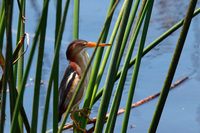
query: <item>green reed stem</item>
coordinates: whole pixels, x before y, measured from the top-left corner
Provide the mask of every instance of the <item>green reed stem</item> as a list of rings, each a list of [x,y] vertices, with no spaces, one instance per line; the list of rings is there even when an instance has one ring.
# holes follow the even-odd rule
[[[9,81],[10,81],[11,85],[9,86],[10,92],[10,107],[11,121],[13,117],[13,112],[15,104],[15,100],[14,98],[15,94],[13,90],[15,89],[14,84],[13,74],[12,59],[12,31],[11,33],[12,27],[12,17],[13,5],[13,1],[11,0],[10,1],[6,1],[5,4],[5,16],[7,16],[5,22],[6,20],[6,50],[5,67],[5,76],[7,76],[6,80]]]
[[[80,4],[80,0],[74,0],[74,9],[73,24],[73,40],[79,39],[79,12]],[[80,121],[79,120],[78,112],[77,112],[75,113],[74,114],[74,118],[76,121]],[[75,124],[73,124],[73,132],[76,132]]]
[[[69,2],[71,1],[67,0],[65,6],[62,19],[59,29],[58,36],[57,35],[58,39],[57,37],[56,45],[55,49],[53,62],[50,75],[49,80],[46,96],[46,98],[44,112],[43,116],[42,131],[40,132],[44,133],[46,131],[47,121],[48,112],[49,108],[49,104],[51,92],[53,78],[55,70],[56,64],[55,64],[57,57],[58,59],[59,51],[60,47],[63,33],[65,25],[66,18],[69,4]]]
[[[1,12],[0,16],[1,14],[0,23],[0,50],[2,50],[3,44],[3,39],[4,41],[3,37],[4,39],[5,25],[5,14],[4,5],[4,1],[2,1],[1,6]]]
[[[122,74],[119,81],[115,94],[113,102],[111,108],[110,114],[108,118],[105,130],[105,132],[113,132],[117,116],[117,112],[120,104],[121,98],[122,93],[124,84],[126,79],[126,75],[128,70],[127,68],[132,55],[133,50],[135,45],[136,39],[138,35],[141,25],[138,28],[133,40],[129,45],[130,45],[128,49],[124,64]],[[131,14],[130,17],[126,30],[125,34],[123,39],[122,46],[126,44],[130,31],[131,27],[132,27],[133,21],[135,17],[136,12],[138,8],[139,2],[141,1],[137,0],[136,0],[134,4],[134,6]],[[122,48],[121,48],[120,52],[123,53],[123,51],[124,47]],[[143,20],[142,18],[141,23]],[[117,62],[120,63],[120,62],[121,61]],[[121,56],[123,55],[118,55]],[[138,18],[140,18],[139,16]],[[119,58],[121,58],[120,56]]]
[[[192,18],[193,12],[194,12],[197,1],[198,0],[191,0],[190,3],[183,25],[178,41],[176,47],[174,54],[172,58],[170,66],[164,83],[163,88],[160,95],[154,115],[150,126],[148,131],[149,133],[153,133],[156,132],[157,127],[163,110],[165,104],[170,88],[175,72],[181,55],[184,44],[189,28]]]
[[[79,12],[80,0],[74,0],[74,11],[73,26],[73,40],[75,40],[79,38]]]
[[[83,108],[85,107],[89,107],[91,103],[91,99],[93,94],[94,87],[97,75],[100,65],[102,57],[102,56],[104,49],[103,47],[99,47],[97,50],[97,53],[96,53],[93,65],[92,72],[90,78],[90,80],[87,91],[85,98],[84,105],[83,103]],[[107,35],[110,28],[110,24],[112,19],[112,15],[110,15],[110,13],[114,5],[116,0],[111,0],[110,3],[106,18],[108,17],[110,18],[108,22],[106,23],[108,23],[105,28],[105,30],[101,39],[100,42],[106,42]],[[87,120],[89,120],[83,116],[82,115],[80,122],[80,126],[85,129],[87,124]],[[87,111],[86,113],[88,113]]]
[[[45,39],[46,31],[47,15],[48,11],[48,7],[47,6],[46,10],[43,10],[44,14],[44,18],[42,22],[42,28],[40,32],[40,37],[38,51],[37,61],[36,68],[34,90],[33,100],[32,113],[31,129],[31,133],[35,133],[37,132],[38,118],[39,101],[40,93],[40,87],[42,71],[43,58],[44,52]],[[43,6],[45,6],[44,4]]]
[[[125,30],[127,23],[130,9],[132,2],[132,1],[127,0],[125,6],[124,15],[123,13],[121,22],[117,39],[114,49],[113,54],[111,60],[111,61],[108,72],[106,79],[105,86],[105,90],[103,94],[99,110],[97,118],[97,120],[95,128],[95,132],[102,132],[104,124],[105,118],[107,111],[111,95],[114,84],[115,78],[114,78],[117,72],[118,68],[117,69],[116,65],[118,58],[118,56],[120,49]]]
[[[70,112],[76,97],[83,83],[85,78],[90,66],[93,59],[97,50],[98,45],[104,33],[106,25],[107,25],[111,18],[109,17],[107,17],[107,18],[104,25],[99,37],[98,42],[97,40],[97,45],[94,49],[94,50],[89,61],[85,71],[80,81],[79,85],[78,85],[76,90],[71,100],[67,109],[65,113],[65,115],[61,124],[58,132],[61,133],[62,131],[62,129],[67,118],[69,114],[69,112]],[[111,11],[109,16],[111,16],[114,11],[114,10],[116,6],[119,1],[120,0],[116,1],[115,5],[112,9],[112,11]]]
[[[0,14],[2,20],[3,11],[4,12],[5,11],[4,6],[4,1],[2,1],[1,4],[1,9]]]
[[[94,102],[97,91],[101,80],[103,75],[103,73],[105,69],[106,63],[107,65],[108,58],[110,54],[110,52],[112,48],[113,47],[108,47],[105,54],[103,59],[102,62],[101,67],[100,67],[98,75],[96,81],[93,92],[93,94],[90,105],[90,109],[92,107]],[[119,15],[115,25],[110,39],[109,44],[113,44],[115,38],[120,24],[123,12],[124,8],[123,10],[125,4],[123,4],[122,8]]]
[[[16,94],[15,91],[13,71],[12,58],[12,21],[13,5],[13,1],[11,0],[7,1],[3,1],[5,2],[5,12],[6,20],[5,18],[6,30],[6,50],[5,67],[5,78],[9,83],[10,105],[10,111],[11,121],[13,120],[14,112],[13,112],[15,105],[16,102],[15,99]],[[17,129],[14,131],[19,132],[20,132],[19,125],[18,121],[16,121],[16,125]],[[18,115],[17,116],[18,118]]]
[[[58,55],[56,60],[55,61],[55,68],[54,77],[53,81],[54,79],[53,95],[53,133],[57,133],[58,129],[58,93],[59,71],[59,55]],[[56,16],[56,21],[55,36],[55,46],[56,48],[56,44],[58,36],[59,28],[61,23],[62,9],[62,0],[57,0]]]
[[[141,7],[138,14],[137,20],[136,20],[134,28],[132,33],[131,38],[133,38],[135,34],[137,26],[139,22],[143,12],[146,4],[147,2],[147,0],[142,0]]]
[[[30,68],[33,58],[34,53],[35,51],[38,38],[40,31],[42,27],[42,23],[44,18],[44,9],[45,11],[48,6],[49,2],[49,0],[45,0],[44,5],[46,6],[44,6],[42,14],[37,28],[36,31],[35,37],[34,37],[32,46],[29,56],[27,63],[27,64],[23,78],[21,83],[20,86],[18,86],[20,89],[19,94],[16,101],[16,105],[14,111],[13,120],[11,124],[11,133],[15,133],[16,132],[17,116],[18,116],[21,105],[23,98],[23,97],[25,86],[28,76]]]
[[[4,88],[3,89],[1,93],[0,92],[1,97],[0,101],[1,100],[0,106],[1,110],[0,114],[1,112],[0,117],[0,132],[3,133],[4,131],[4,125],[6,118],[5,120],[6,115],[5,114],[6,100],[6,94],[7,96],[6,92],[7,86],[7,81],[4,79],[7,77],[3,76],[2,81],[3,79],[3,82],[0,87]]]
[[[121,46],[120,52],[118,58],[117,67],[119,67],[121,61],[124,51],[124,50],[126,46],[127,41],[129,36],[130,31],[133,24],[133,23],[137,10],[140,0],[136,0],[131,14],[129,20],[128,24],[127,25],[125,33],[123,39]],[[132,30],[135,31],[135,30],[136,29]],[[139,15],[140,17],[140,14]]]
[[[122,128],[121,132],[126,132],[127,130],[129,118],[131,107],[133,97],[137,80],[138,75],[141,61],[142,57],[142,54],[145,43],[147,32],[150,20],[152,10],[153,6],[154,0],[148,0],[146,4],[143,12],[141,16],[141,20],[143,18],[145,14],[145,10],[147,10],[146,16],[144,24],[144,26],[141,38],[137,55],[136,60],[136,61],[133,72],[132,78],[128,95],[127,101],[126,108],[123,121]],[[140,24],[141,26],[141,21],[139,21],[138,26],[138,28]]]
[[[164,33],[149,45],[143,50],[143,56],[147,54],[152,49],[165,39],[175,31],[180,28],[183,24],[184,20],[182,20],[180,21],[167,31]],[[98,93],[97,93],[93,104],[96,103],[96,102],[102,95],[104,88],[104,87],[100,89]],[[135,63],[136,57],[134,57],[130,62],[128,68],[131,68]],[[193,17],[197,16],[200,12],[200,8],[199,8],[194,12]],[[121,69],[117,74],[115,81],[119,79],[122,71]]]
[[[15,81],[14,82],[16,87],[16,79],[18,82],[18,87],[20,83],[21,85],[21,81],[23,77],[24,65],[24,57],[22,56],[15,65],[14,74],[14,79]],[[19,41],[21,37],[22,36],[23,36],[25,29],[24,31],[25,25],[22,21],[21,19],[21,15],[19,12],[18,23],[18,28],[17,33],[16,46],[17,46]],[[19,121],[20,129],[23,133],[23,122],[21,114],[18,117]],[[25,0],[21,0],[21,7],[23,15],[25,15]],[[22,55],[21,54],[24,50],[24,46],[23,44],[18,53],[18,55]],[[14,56],[13,58],[15,58]],[[18,78],[17,76],[18,74]],[[23,106],[23,103],[22,104]]]

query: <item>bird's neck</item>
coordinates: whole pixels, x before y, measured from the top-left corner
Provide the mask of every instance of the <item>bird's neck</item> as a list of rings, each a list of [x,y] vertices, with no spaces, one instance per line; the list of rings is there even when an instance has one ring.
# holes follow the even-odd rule
[[[89,61],[89,55],[85,52],[87,51],[81,51],[81,52],[76,54],[73,56],[70,57],[74,57],[70,59],[72,67],[73,67],[76,72],[79,76],[80,80],[82,76],[82,75],[85,71]],[[88,85],[90,79],[91,71],[91,67],[90,67],[87,73],[83,84],[84,88],[83,91],[84,89],[84,93],[85,93],[87,85]]]
[[[80,74],[80,77],[84,72],[88,64],[89,60],[89,56],[86,51],[82,51],[74,55],[72,62],[74,62],[80,67],[81,71],[82,72],[78,74]]]

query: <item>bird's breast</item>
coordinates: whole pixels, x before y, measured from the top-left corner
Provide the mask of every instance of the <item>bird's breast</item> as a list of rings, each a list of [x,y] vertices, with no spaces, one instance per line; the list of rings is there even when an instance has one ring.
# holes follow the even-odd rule
[[[85,71],[89,61],[89,56],[85,51],[81,51],[80,53],[76,55],[74,63],[71,63],[72,67],[73,67],[77,74],[77,75],[81,75],[82,78],[82,75]],[[79,91],[77,96],[75,100],[75,105],[74,103],[73,109],[76,109],[79,105],[84,96],[85,93],[90,79],[91,71],[91,67],[90,67],[87,73],[84,81],[81,88],[80,87],[80,91]],[[74,81],[74,82],[72,86],[73,86],[70,90],[67,97],[69,97],[66,99],[71,99],[72,97],[72,96],[76,90],[78,85],[80,81],[80,77],[77,76]]]

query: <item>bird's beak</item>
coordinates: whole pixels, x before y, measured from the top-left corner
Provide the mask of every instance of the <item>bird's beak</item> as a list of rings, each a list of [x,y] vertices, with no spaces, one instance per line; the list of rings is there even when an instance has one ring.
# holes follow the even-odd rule
[[[98,44],[94,42],[89,42],[85,45],[87,45],[87,47],[94,47]],[[111,44],[99,43],[98,47],[111,46]]]

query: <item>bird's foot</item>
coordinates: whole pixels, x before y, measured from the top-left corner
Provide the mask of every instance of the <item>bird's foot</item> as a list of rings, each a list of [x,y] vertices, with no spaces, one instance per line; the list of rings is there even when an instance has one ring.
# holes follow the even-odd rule
[[[86,107],[82,109],[78,109],[74,112],[79,112],[80,113],[79,116],[83,115],[85,117],[89,119],[89,117],[91,109],[88,107]],[[87,112],[87,113],[86,114],[86,112]]]
[[[79,123],[76,127],[76,131],[79,131],[77,130],[84,132],[82,133],[87,133],[87,130],[80,127]]]
[[[70,113],[72,114],[70,115],[72,120],[73,120],[74,125],[75,123],[76,131],[78,131],[79,130],[83,132],[83,133],[87,133],[87,130],[80,127],[80,126],[76,121],[74,118],[74,113]]]

